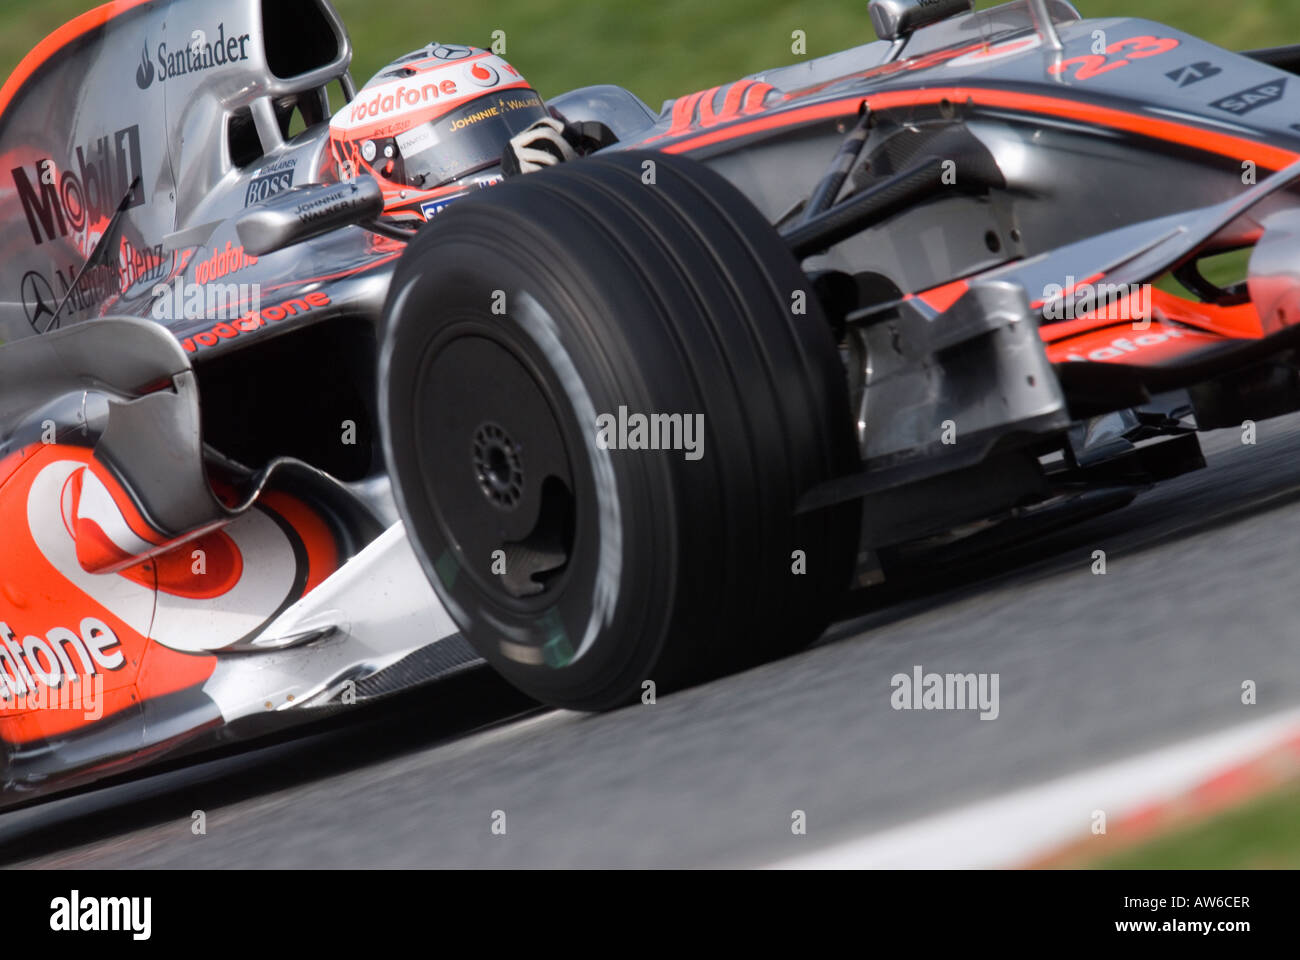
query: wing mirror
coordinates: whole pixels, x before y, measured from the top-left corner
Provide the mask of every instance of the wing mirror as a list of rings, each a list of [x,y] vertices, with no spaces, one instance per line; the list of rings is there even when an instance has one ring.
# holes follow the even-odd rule
[[[921,28],[951,17],[970,12],[973,6],[972,0],[871,0],[869,7],[870,18],[880,40],[894,41]]]
[[[263,256],[343,227],[362,223],[379,217],[383,213],[384,199],[379,183],[367,177],[337,184],[311,184],[289,189],[249,208],[236,219],[236,229],[242,245],[252,256]]]

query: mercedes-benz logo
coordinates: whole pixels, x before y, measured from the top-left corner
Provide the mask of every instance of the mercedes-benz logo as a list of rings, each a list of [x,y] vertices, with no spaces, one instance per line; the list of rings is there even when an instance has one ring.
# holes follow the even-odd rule
[[[58,327],[58,320],[55,313],[58,302],[51,285],[43,274],[34,270],[26,273],[22,279],[21,288],[23,302],[27,317],[34,331],[40,335]]]
[[[457,45],[438,44],[432,51],[433,57],[442,60],[456,60],[463,59],[471,55],[472,51],[469,47]]]

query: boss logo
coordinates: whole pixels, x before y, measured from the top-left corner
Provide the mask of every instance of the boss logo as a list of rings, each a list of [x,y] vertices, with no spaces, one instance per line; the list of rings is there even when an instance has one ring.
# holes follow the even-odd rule
[[[250,183],[246,194],[245,207],[250,206],[270,198],[290,188],[293,184],[294,170],[289,170],[278,171],[254,178]]]

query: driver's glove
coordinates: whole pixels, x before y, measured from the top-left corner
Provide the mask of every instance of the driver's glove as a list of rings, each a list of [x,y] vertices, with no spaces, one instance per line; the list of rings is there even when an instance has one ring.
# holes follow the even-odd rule
[[[510,139],[502,155],[502,171],[505,176],[536,172],[544,168],[575,159],[578,155],[574,148],[565,137],[565,124],[557,118],[545,118],[536,122]]]

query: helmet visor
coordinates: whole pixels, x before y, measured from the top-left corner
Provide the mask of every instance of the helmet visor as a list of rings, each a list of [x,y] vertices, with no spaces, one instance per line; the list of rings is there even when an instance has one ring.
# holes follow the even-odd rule
[[[549,116],[541,98],[531,89],[511,89],[481,96],[438,119],[397,135],[395,141],[401,162],[403,182],[416,189],[429,190],[499,162],[508,140],[534,123]]]

